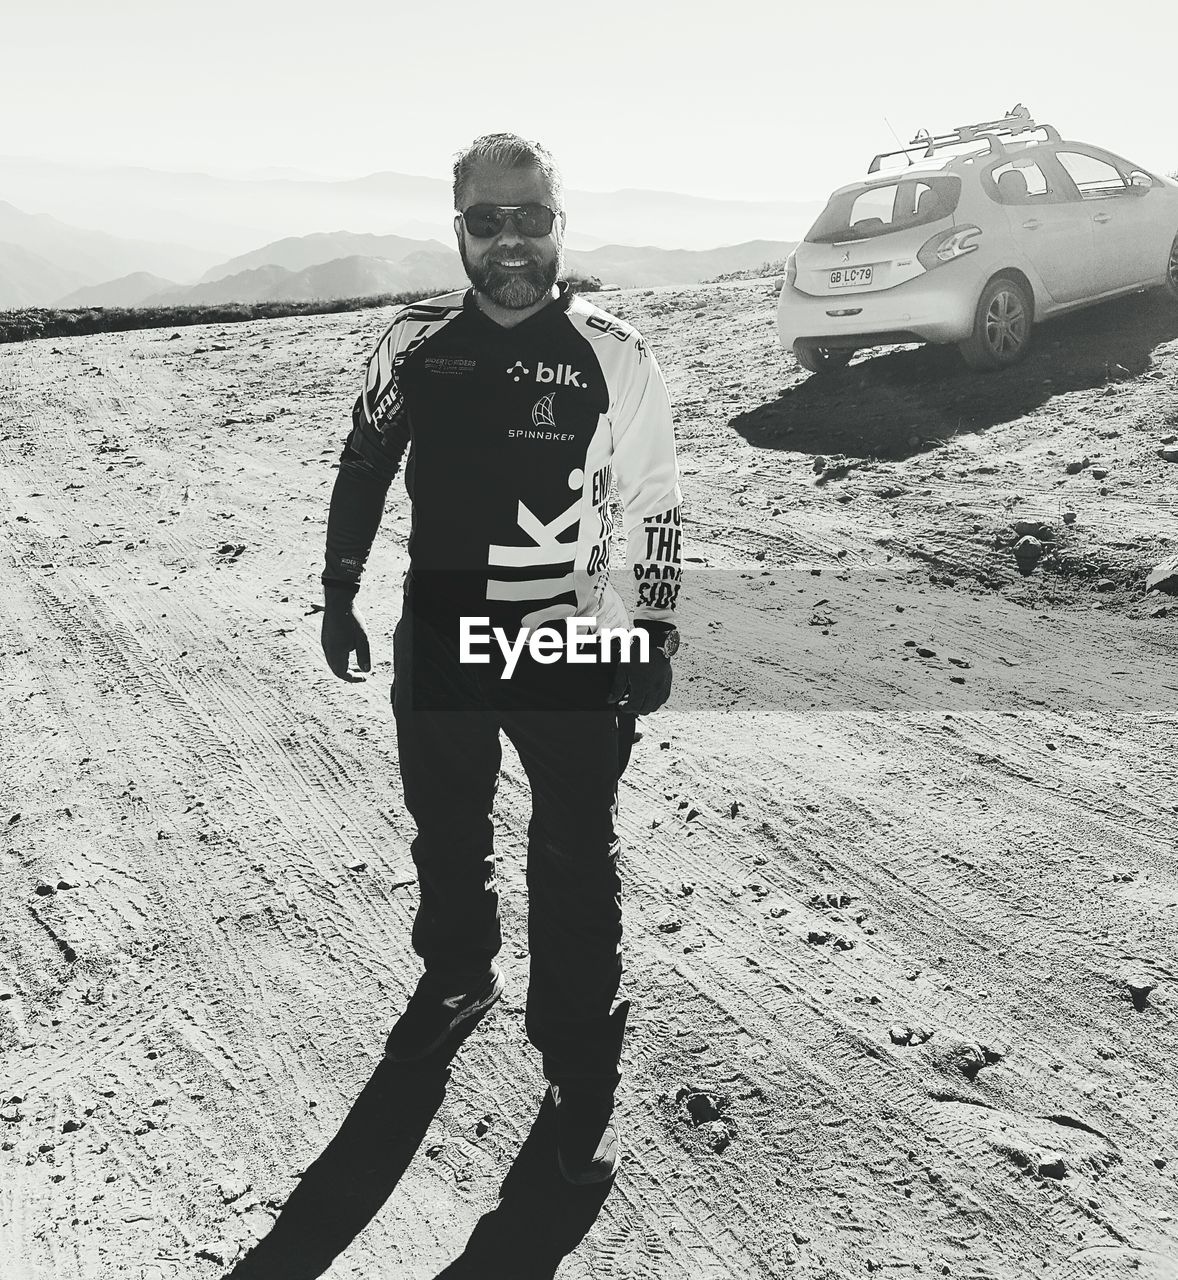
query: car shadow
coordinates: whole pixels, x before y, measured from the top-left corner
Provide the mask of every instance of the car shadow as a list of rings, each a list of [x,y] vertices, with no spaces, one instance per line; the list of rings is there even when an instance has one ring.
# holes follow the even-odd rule
[[[533,1126],[501,1186],[499,1204],[478,1221],[462,1254],[438,1274],[438,1280],[552,1280],[562,1260],[582,1241],[600,1212],[614,1182],[578,1187],[567,1183],[558,1172],[555,1144],[555,1108],[547,1091]]]
[[[860,352],[852,365],[834,373],[806,376],[782,389],[777,399],[736,416],[729,424],[754,447],[824,455],[901,459],[919,451],[928,440],[941,441],[1020,418],[1059,395],[1138,377],[1148,371],[1155,348],[1178,337],[1178,306],[1160,293],[1133,295],[1037,326],[1028,358],[1010,369],[980,374],[967,369],[954,347],[878,348],[879,355]]]
[[[270,1231],[224,1276],[222,1280],[312,1280],[324,1273],[382,1207],[409,1166],[445,1096],[453,1057],[478,1022],[476,1018],[443,1049],[419,1063],[400,1063],[383,1058],[357,1098],[334,1138],[303,1174]]]

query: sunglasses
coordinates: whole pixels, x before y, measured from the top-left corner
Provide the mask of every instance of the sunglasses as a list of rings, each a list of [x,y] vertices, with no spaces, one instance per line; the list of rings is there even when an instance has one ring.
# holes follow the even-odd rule
[[[509,219],[520,234],[530,238],[544,237],[551,233],[557,213],[549,207],[538,203],[530,203],[517,206],[504,206],[492,204],[476,204],[461,212],[468,233],[475,238],[488,239],[499,235]]]

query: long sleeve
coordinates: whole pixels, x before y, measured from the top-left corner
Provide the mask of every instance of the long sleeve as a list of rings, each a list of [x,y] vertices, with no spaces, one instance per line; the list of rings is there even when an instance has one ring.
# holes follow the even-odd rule
[[[614,475],[623,509],[623,521],[627,542],[627,570],[636,583],[636,601],[631,613],[635,621],[672,622],[681,580],[681,509],[671,404],[661,372],[650,350],[639,339],[631,372],[611,413]]]
[[[343,449],[329,508],[326,537],[325,566],[321,581],[327,587],[356,592],[382,518],[387,492],[397,472],[409,441],[407,416],[403,406],[387,417],[382,427],[375,426],[362,394],[353,408],[353,426]]]

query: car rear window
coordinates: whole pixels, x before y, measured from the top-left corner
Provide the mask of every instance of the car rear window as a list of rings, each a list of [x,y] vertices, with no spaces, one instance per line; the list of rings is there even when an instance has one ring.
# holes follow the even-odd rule
[[[918,177],[902,177],[886,183],[870,183],[834,195],[805,238],[809,243],[828,243],[865,239],[931,223],[952,215],[961,197],[961,180],[953,175],[925,175]]]

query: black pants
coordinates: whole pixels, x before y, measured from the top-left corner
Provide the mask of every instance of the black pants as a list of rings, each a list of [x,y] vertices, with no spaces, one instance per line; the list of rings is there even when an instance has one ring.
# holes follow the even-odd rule
[[[499,904],[494,875],[492,809],[501,761],[500,730],[513,742],[527,774],[533,798],[527,852],[529,979],[526,1026],[530,1041],[541,1051],[545,1076],[555,1083],[609,1093],[616,1087],[626,1005],[613,1009],[621,977],[621,894],[614,823],[619,775],[628,757],[634,722],[607,702],[611,673],[608,666],[537,665],[525,656],[510,680],[499,679],[500,668],[459,663],[456,636],[405,610],[394,638],[393,702],[405,803],[419,830],[412,847],[421,893],[411,939],[431,978],[447,994],[465,990],[481,981],[501,944]]]

